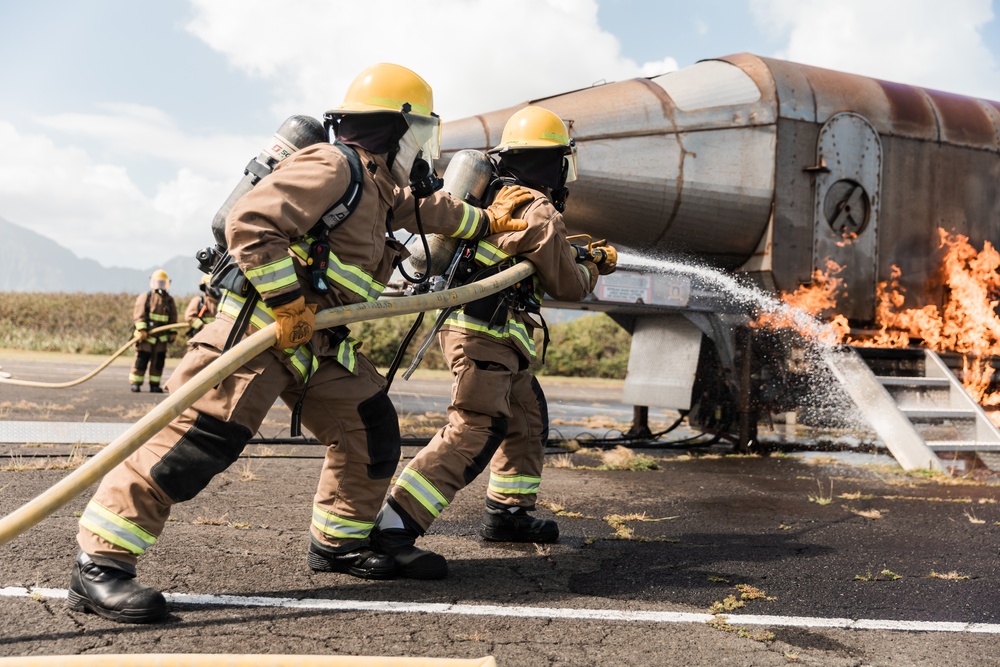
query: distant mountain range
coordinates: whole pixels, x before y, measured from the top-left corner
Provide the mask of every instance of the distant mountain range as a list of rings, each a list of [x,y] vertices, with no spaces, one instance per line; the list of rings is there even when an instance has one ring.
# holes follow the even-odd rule
[[[147,269],[135,269],[103,266],[93,260],[80,258],[54,241],[28,229],[0,218],[0,292],[44,292],[137,293],[147,289],[150,274],[158,268],[163,268],[170,276],[173,292],[180,294],[195,293],[202,275],[192,257],[179,256]]]

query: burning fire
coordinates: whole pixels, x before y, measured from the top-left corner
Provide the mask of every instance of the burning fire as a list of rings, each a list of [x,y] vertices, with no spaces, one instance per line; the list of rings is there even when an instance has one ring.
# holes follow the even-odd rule
[[[963,384],[972,397],[987,408],[1000,406],[1000,392],[988,392],[995,370],[988,359],[1000,355],[1000,319],[996,312],[1000,297],[1000,254],[988,240],[978,252],[964,235],[953,235],[940,229],[940,247],[946,249],[942,265],[942,275],[946,296],[943,306],[929,305],[922,308],[904,308],[905,290],[899,285],[900,269],[893,265],[890,278],[877,286],[876,324],[879,328],[876,334],[865,337],[852,337],[846,317],[835,313],[829,320],[829,329],[820,336],[825,342],[877,347],[908,347],[913,340],[919,340],[923,346],[937,352],[955,352],[963,355]],[[844,280],[839,275],[844,267],[828,259],[825,271],[816,271],[811,284],[782,295],[782,301],[820,318],[834,311],[838,296],[847,294],[842,289]],[[757,323],[773,327],[795,326],[789,316],[767,315]],[[1000,426],[1000,411],[990,416]]]

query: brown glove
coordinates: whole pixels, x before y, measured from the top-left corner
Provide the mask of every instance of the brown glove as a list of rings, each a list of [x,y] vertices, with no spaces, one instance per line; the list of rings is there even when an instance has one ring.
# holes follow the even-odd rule
[[[607,275],[613,273],[616,269],[618,254],[616,249],[612,246],[598,243],[594,245],[591,249],[593,260],[597,267],[600,275]]]
[[[534,195],[528,190],[520,186],[505,186],[497,194],[493,202],[486,210],[486,214],[489,219],[489,235],[505,232],[524,230],[527,226],[527,222],[521,219],[512,219],[511,212],[521,205],[534,199]]]
[[[149,336],[147,329],[138,329],[137,334],[139,338],[139,342],[143,342],[147,340]]]
[[[293,348],[306,343],[311,339],[315,325],[316,304],[305,304],[304,297],[300,296],[296,300],[273,308],[276,325],[276,338],[275,347],[279,349]]]

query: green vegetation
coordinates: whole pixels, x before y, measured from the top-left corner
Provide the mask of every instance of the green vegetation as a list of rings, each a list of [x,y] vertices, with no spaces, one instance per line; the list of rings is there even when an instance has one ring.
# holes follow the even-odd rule
[[[0,292],[0,348],[36,351],[109,355],[127,341],[133,330],[131,316],[136,294],[32,293]],[[603,313],[555,324],[550,329],[551,339],[544,366],[535,366],[536,373],[550,375],[623,379],[627,368],[630,335]],[[401,342],[417,316],[410,315],[351,324],[351,336],[363,342],[362,350],[379,368],[387,368],[391,363]],[[404,370],[432,326],[437,313],[429,312],[411,343],[400,370]],[[442,370],[446,369],[439,345],[435,341],[427,351],[420,368]],[[183,356],[185,339],[182,335],[168,348],[168,357]],[[182,313],[192,295],[175,296],[179,312]],[[536,334],[540,352],[543,333],[539,330]]]
[[[551,341],[546,355],[544,370],[539,370],[539,374],[624,379],[627,368],[631,336],[604,313],[591,316],[578,318],[572,321],[555,324],[550,327]]]

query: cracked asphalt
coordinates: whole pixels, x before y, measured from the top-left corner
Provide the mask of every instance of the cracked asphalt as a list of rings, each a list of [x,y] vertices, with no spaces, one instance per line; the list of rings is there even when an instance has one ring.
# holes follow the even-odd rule
[[[66,610],[63,602],[38,593],[4,597],[0,603],[0,656],[136,653],[282,653],[469,658],[493,655],[499,665],[994,665],[1000,652],[1000,633],[968,631],[1000,624],[1000,487],[990,475],[972,483],[907,475],[892,466],[848,464],[833,457],[733,457],[726,447],[634,450],[656,460],[654,471],[604,470],[598,450],[548,455],[538,514],[558,520],[562,536],[556,545],[492,545],[477,538],[486,482],[482,476],[460,493],[422,542],[449,559],[450,576],[442,581],[363,581],[344,575],[311,572],[305,564],[309,510],[321,460],[278,455],[241,460],[192,501],[177,505],[159,542],[140,562],[140,580],[169,593],[374,603],[372,609],[332,609],[231,604],[173,604],[166,623],[148,626],[123,625]],[[137,418],[157,398],[127,393],[126,366],[116,365],[94,380],[71,390],[37,390],[0,386],[0,420],[119,421]],[[88,492],[0,549],[0,588],[65,589],[74,553],[77,517],[90,497]],[[614,383],[594,387],[542,379],[555,415],[631,419],[631,408],[618,403]],[[66,448],[10,445],[0,478],[0,513],[7,514],[66,476],[67,470],[18,470],[18,453],[65,452]],[[841,629],[813,622],[740,625],[740,614],[793,618],[958,623],[963,632]],[[523,607],[556,610],[705,614],[730,607],[713,622],[526,617]],[[446,379],[431,377],[393,387],[400,413],[434,414],[450,389]],[[69,357],[28,358],[0,353],[0,366],[20,377],[66,379],[89,364]],[[488,614],[440,613],[441,604],[502,607]],[[375,603],[427,605],[426,611],[395,612]],[[275,409],[276,430],[285,411]]]

